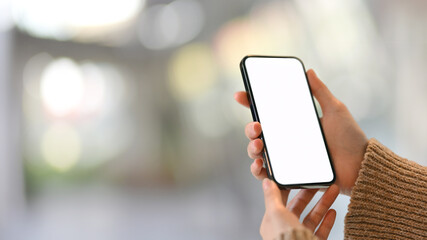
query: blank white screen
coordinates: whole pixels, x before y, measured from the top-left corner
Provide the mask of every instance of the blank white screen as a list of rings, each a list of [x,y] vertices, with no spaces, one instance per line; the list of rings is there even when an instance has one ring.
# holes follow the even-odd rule
[[[278,58],[248,57],[245,62],[246,69],[263,132],[273,174],[277,182],[283,185],[295,185],[311,183],[325,183],[333,180],[333,173],[317,117],[317,113],[313,104],[302,63],[294,58]]]

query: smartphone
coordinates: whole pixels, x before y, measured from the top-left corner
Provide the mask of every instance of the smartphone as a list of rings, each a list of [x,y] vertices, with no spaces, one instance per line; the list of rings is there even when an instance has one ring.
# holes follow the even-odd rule
[[[262,133],[260,137],[264,143],[264,165],[268,173],[268,177],[276,182],[280,188],[320,188],[329,186],[334,182],[335,178],[334,168],[316,109],[304,66],[301,60],[295,57],[279,56],[246,56],[241,60],[240,67],[252,114],[253,120],[261,123]]]

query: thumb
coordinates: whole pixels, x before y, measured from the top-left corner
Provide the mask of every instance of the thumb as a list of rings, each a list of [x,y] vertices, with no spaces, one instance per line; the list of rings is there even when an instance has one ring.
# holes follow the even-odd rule
[[[326,112],[333,109],[339,102],[330,91],[327,87],[318,77],[314,71],[314,70],[311,69],[307,71],[307,75],[309,82],[311,90],[314,96],[318,101],[321,107],[323,112]]]
[[[266,211],[273,211],[278,208],[276,207],[280,204],[283,204],[281,191],[280,190],[275,183],[267,178],[265,178],[262,184],[263,186],[265,203]],[[286,197],[287,199],[287,196],[283,196]]]

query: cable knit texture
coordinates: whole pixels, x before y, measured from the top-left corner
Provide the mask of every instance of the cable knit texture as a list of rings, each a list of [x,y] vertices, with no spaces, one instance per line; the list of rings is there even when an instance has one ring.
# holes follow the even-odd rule
[[[427,168],[408,160],[398,156],[374,139],[370,139],[358,178],[352,192],[350,202],[345,220],[345,239],[357,240],[358,239],[427,239]]]
[[[277,238],[273,239],[276,240],[318,240],[318,238],[313,235],[313,232],[306,228],[299,228],[297,229],[292,229],[283,233]]]

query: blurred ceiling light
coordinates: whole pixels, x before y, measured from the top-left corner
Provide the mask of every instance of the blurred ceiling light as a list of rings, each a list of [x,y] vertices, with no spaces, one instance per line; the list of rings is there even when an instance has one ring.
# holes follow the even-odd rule
[[[13,22],[12,18],[11,9],[12,1],[10,0],[0,0],[0,32],[5,32],[9,30],[13,27]]]
[[[203,26],[205,17],[202,6],[198,1],[192,0],[178,0],[166,5],[156,5],[144,11],[141,17],[138,37],[144,46],[150,49],[163,49],[176,46],[187,42],[195,38],[200,32]]]
[[[97,0],[91,0],[89,1],[83,0],[17,0],[12,3],[13,16],[15,24],[21,29],[26,31],[33,36],[45,38],[53,38],[59,40],[67,40],[85,33],[90,34],[94,34],[83,30],[90,28],[92,31],[101,30],[103,34],[110,28],[109,32],[118,30],[114,26],[125,23],[138,15],[144,5],[145,1],[137,0],[111,0],[107,1]]]
[[[66,12],[69,13],[68,19],[71,26],[76,27],[93,27],[100,26],[111,25],[119,23],[124,22],[135,16],[139,13],[145,2],[140,0],[110,0],[106,1],[102,0],[72,0],[70,7],[73,8]]]
[[[202,96],[212,87],[215,82],[217,77],[215,61],[213,59],[212,53],[210,49],[206,44],[200,43],[193,43],[178,50],[171,58],[168,69],[169,81],[169,88],[173,95],[179,100],[184,101],[191,100],[197,97]]]
[[[83,75],[78,65],[70,59],[66,58],[61,58],[50,63],[43,72],[41,80],[40,90],[43,102],[48,111],[53,115],[57,117],[62,117],[74,112],[82,101],[84,90],[84,80]]]
[[[63,123],[57,123],[49,128],[44,134],[42,139],[41,146],[42,155],[44,159],[50,166],[59,171],[64,172],[68,170],[75,165],[78,161],[80,157],[81,153],[81,140],[77,132],[70,125]]]

